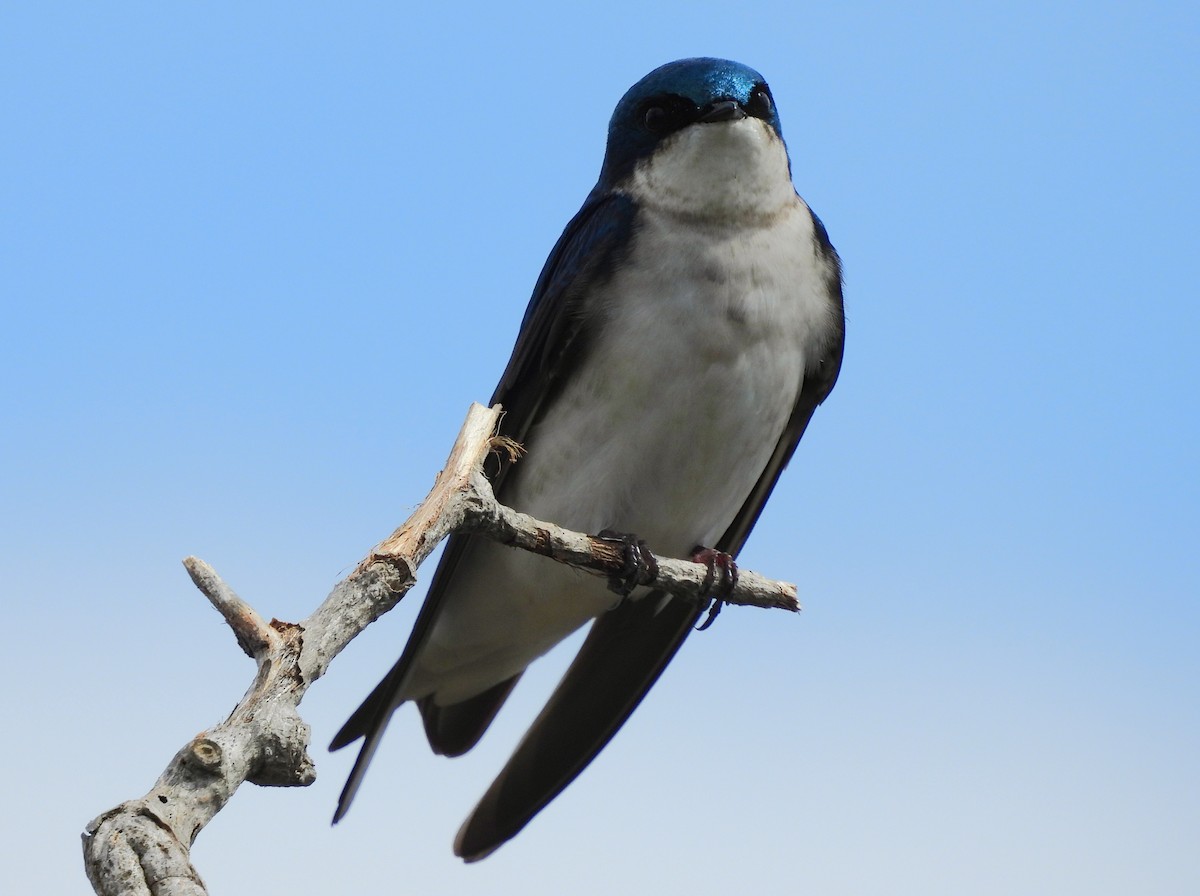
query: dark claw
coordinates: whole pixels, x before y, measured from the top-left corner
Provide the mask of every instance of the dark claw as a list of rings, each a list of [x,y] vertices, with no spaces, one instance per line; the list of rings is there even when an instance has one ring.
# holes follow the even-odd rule
[[[651,584],[657,578],[658,572],[657,560],[644,541],[631,534],[605,529],[600,532],[597,537],[609,542],[622,544],[623,554],[623,566],[620,572],[610,577],[608,581],[609,589],[625,598],[638,586]]]
[[[729,554],[715,549],[698,546],[692,550],[691,559],[706,566],[706,571],[699,595],[703,598],[713,597],[713,601],[709,607],[706,619],[696,630],[703,631],[709,628],[720,613],[727,597],[731,594],[738,582],[738,569],[735,559]],[[721,572],[719,581],[715,578],[718,568]]]

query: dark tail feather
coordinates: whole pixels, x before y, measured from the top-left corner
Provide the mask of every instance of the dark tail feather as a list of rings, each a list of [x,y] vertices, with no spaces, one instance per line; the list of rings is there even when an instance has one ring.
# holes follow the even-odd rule
[[[436,706],[429,696],[418,700],[430,746],[435,753],[452,757],[462,755],[475,745],[488,727],[520,677],[520,673],[467,700],[445,707]],[[330,745],[331,750],[340,749],[361,738],[366,738],[340,796],[333,820],[336,824],[347,813],[393,713],[397,707],[394,701],[399,689],[401,664],[397,663],[335,735]]]
[[[377,727],[368,734],[340,796],[332,821],[335,825],[345,816],[364,778],[371,760],[381,740],[387,725],[386,717]]]
[[[335,824],[345,816],[362,781],[372,758],[381,740],[391,716],[397,705],[395,699],[398,692],[401,678],[401,662],[397,662],[336,734],[330,745],[330,751],[340,749],[361,738],[366,738],[340,796],[333,820]]]
[[[693,602],[674,598],[663,605],[663,593],[655,592],[635,601],[627,601],[597,620],[566,675],[505,766],[458,833],[454,853],[468,861],[480,860],[514,836],[584,769],[626,721],[689,634],[702,609]]]
[[[446,706],[437,706],[430,696],[417,701],[421,713],[428,742],[435,753],[451,757],[461,756],[474,747],[493,720],[521,676],[518,674],[465,701]]]
[[[386,726],[387,717],[394,709],[393,701],[400,685],[401,674],[401,663],[397,662],[344,724],[331,741],[329,748],[332,751],[340,749],[360,738],[369,735],[378,725]]]

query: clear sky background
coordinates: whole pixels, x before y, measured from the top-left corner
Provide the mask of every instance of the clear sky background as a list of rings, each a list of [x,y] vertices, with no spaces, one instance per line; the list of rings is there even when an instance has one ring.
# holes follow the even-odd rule
[[[328,826],[353,751],[327,755],[323,746],[402,648],[421,593],[351,646],[304,702],[320,779],[308,790],[242,789],[197,841],[193,857],[213,893],[1192,894],[1200,891],[1200,488],[1198,484],[1200,9],[1193,3],[653,3],[612,0],[601,4],[9,4],[0,15],[0,468],[4,802],[10,826],[0,841],[4,892],[85,893],[78,834],[94,814],[146,791],[178,748],[233,707],[254,671],[178,562],[199,554],[265,615],[298,620],[423,498],[471,401],[490,397],[542,260],[598,175],[608,115],[624,90],[657,64],[688,55],[725,55],[759,68],[774,88],[799,190],[822,217],[845,262],[848,332],[845,367],[742,556],[745,566],[800,583],[803,615],[732,609],[688,646],[604,755],[512,844],[469,868],[451,856],[451,839],[571,657],[561,650],[535,667],[478,751],[454,762],[429,755],[413,711],[398,716],[347,821]]]

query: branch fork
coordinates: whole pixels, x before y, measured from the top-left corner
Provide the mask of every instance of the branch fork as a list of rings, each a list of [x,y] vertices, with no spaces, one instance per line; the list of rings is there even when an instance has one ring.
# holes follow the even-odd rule
[[[398,603],[416,581],[416,571],[443,538],[454,532],[471,532],[607,577],[623,570],[623,549],[611,540],[567,530],[499,505],[481,469],[490,452],[503,452],[514,458],[520,449],[512,440],[495,435],[502,412],[499,406],[488,409],[476,404],[471,408],[453,448],[428,497],[412,515],[361,562],[310,616],[298,623],[267,622],[202,560],[189,556],[183,562],[193,582],[229,624],[241,649],[256,662],[257,675],[227,720],[202,732],[179,750],[147,795],[118,805],[92,820],[82,833],[85,868],[96,894],[153,894],[157,896],[201,896],[208,892],[190,860],[190,845],[244,781],[264,786],[305,786],[315,781],[315,766],[307,751],[311,732],[297,711],[304,694],[355,636]],[[795,586],[741,569],[735,588],[721,599],[726,603],[798,611]],[[704,594],[706,566],[692,561],[659,557],[654,587],[697,600]]]

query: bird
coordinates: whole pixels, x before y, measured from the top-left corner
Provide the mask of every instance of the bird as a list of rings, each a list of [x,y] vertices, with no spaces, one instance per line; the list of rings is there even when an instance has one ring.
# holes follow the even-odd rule
[[[651,71],[626,92],[613,111],[598,181],[556,242],[536,282],[510,359],[491,400],[505,409],[499,431],[525,446],[524,458],[491,473],[496,497],[515,509],[571,529],[618,538],[634,568],[623,586],[478,536],[451,535],[400,659],[333,738],[331,750],[365,739],[333,816],[336,824],[346,813],[395,709],[415,701],[432,751],[453,758],[477,744],[529,664],[586,624],[592,625],[572,664],[502,770],[458,832],[453,851],[467,862],[482,859],[516,835],[594,759],[637,707],[704,614],[706,603],[672,596],[644,583],[647,556],[693,557],[728,585],[739,552],[816,409],[834,388],[843,356],[844,330],[841,262],[822,223],[797,193],[773,93],[760,73],[738,61],[703,57],[673,61]]]

